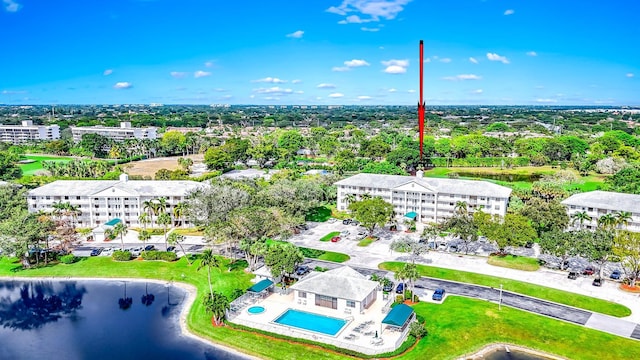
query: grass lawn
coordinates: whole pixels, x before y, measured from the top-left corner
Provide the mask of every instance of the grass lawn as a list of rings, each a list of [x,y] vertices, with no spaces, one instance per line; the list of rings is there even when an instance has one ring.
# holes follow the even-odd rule
[[[332,214],[332,210],[329,208],[325,206],[320,206],[322,207],[317,207],[312,209],[307,213],[305,217],[305,221],[321,222],[325,222],[326,221],[330,218]]]
[[[361,247],[365,247],[368,246],[378,239],[374,237],[367,237],[358,242],[357,246]]]
[[[424,276],[492,287],[497,287],[502,283],[505,290],[555,302],[587,310],[618,317],[624,317],[631,314],[631,310],[625,306],[615,303],[582,295],[524,282],[503,278],[480,274],[463,271],[440,268],[423,265],[417,265],[420,275]],[[381,269],[396,271],[400,269],[405,263],[400,262],[386,262],[379,265]]]
[[[528,271],[537,271],[540,266],[537,259],[532,258],[513,255],[507,255],[505,256],[490,256],[487,263],[491,265],[514,269]]]
[[[182,228],[180,229],[175,229],[173,232],[186,236],[204,236],[204,231],[198,228]]]
[[[38,171],[43,169],[42,165],[42,161],[62,161],[66,162],[74,159],[67,157],[61,157],[49,155],[25,155],[24,158],[30,160],[34,160],[34,163],[23,164],[19,164],[19,167],[22,169],[23,175],[34,175]]]
[[[634,359],[640,351],[640,342],[615,336],[511,308],[505,307],[498,311],[497,305],[484,301],[451,296],[442,304],[420,303],[414,306],[416,313],[425,319],[429,335],[418,343],[415,348],[396,358],[401,359],[452,359],[477,350],[487,344],[495,342],[504,342],[522,345],[573,359]],[[200,300],[208,287],[206,271],[196,271],[200,260],[189,266],[184,259],[172,263],[139,261],[115,262],[106,257],[91,257],[70,265],[54,265],[39,269],[21,270],[20,265],[5,258],[0,259],[0,276],[23,277],[45,276],[74,277],[106,277],[111,278],[126,277],[149,278],[171,281],[178,281],[194,285],[198,290],[199,296],[188,313],[187,323],[192,332],[214,342],[233,347],[246,353],[268,359],[354,359],[317,346],[310,346],[225,327],[212,327],[210,314],[206,314]],[[221,268],[213,268],[212,275],[214,289],[228,295],[236,288],[246,289],[250,286],[253,275],[247,274],[241,268],[234,268],[231,272],[227,271],[228,260],[224,259]]]
[[[147,227],[146,229],[149,234],[152,235],[164,235],[164,230],[161,228],[153,228]],[[130,227],[132,228],[128,228],[128,230],[137,231],[135,232],[140,232],[144,229],[137,227]],[[169,230],[170,229],[167,229],[167,233]]]
[[[327,242],[331,240],[334,236],[339,236],[340,234],[340,232],[336,232],[331,232],[320,238],[319,240],[323,242]]]
[[[350,259],[349,255],[341,253],[322,250],[301,247],[300,249],[305,257],[334,262],[341,263],[346,261]]]

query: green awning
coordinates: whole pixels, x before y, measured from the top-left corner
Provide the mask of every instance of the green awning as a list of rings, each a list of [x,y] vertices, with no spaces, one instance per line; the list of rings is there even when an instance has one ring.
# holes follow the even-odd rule
[[[110,220],[103,225],[108,226],[114,226],[122,221],[120,220],[122,219],[116,218]]]
[[[271,280],[265,279],[261,281],[253,285],[253,286],[248,289],[249,292],[253,292],[257,293],[261,292],[269,287],[274,284]]]
[[[411,219],[415,219],[418,215],[417,213],[412,211],[413,212],[410,212],[404,215],[404,217]]]
[[[383,320],[382,323],[398,327],[403,327],[414,312],[412,308],[404,304],[399,304],[392,308],[391,310]]]

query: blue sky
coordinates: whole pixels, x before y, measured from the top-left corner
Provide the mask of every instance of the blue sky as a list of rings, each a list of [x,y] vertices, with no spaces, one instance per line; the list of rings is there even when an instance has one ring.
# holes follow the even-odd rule
[[[428,104],[640,105],[640,29],[637,18],[640,3],[636,0],[597,1],[403,0],[113,0],[0,0],[0,31],[3,35],[0,59],[0,104],[110,104],[114,103],[213,104],[416,104],[418,100],[418,40],[425,40],[425,97]]]

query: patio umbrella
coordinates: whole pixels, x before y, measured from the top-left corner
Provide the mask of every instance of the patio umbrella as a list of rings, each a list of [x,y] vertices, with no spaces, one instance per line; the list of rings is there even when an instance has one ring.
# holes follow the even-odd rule
[[[375,336],[373,337],[378,338],[378,332],[376,329]]]

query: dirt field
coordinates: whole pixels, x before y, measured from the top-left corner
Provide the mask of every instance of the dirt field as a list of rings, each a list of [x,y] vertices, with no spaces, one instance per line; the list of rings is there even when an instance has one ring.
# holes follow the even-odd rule
[[[149,176],[153,178],[156,172],[161,169],[175,170],[179,168],[177,160],[180,157],[175,157],[157,158],[133,162],[125,165],[126,172],[130,175],[134,175]],[[201,164],[204,158],[205,157],[201,154],[187,156],[194,161],[194,165]]]

